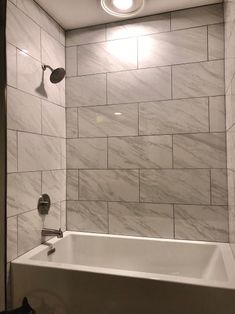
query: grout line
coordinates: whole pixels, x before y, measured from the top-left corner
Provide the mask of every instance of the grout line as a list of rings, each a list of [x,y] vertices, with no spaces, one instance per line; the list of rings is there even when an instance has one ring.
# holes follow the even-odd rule
[[[210,97],[208,97],[208,125],[209,133],[213,133],[215,132],[211,132],[211,128],[210,117],[210,108],[211,110],[210,105],[211,107]]]
[[[209,172],[210,187],[210,205],[212,205],[212,174],[211,170],[213,169],[210,169]]]
[[[107,202],[107,231],[109,235],[110,233],[110,212],[109,214],[110,211],[109,206],[109,202]]]
[[[173,208],[173,239],[177,238],[176,237],[176,234],[175,229],[176,231],[176,226],[175,211],[175,204],[172,204]]]
[[[207,34],[207,59],[209,62],[209,31],[208,24],[206,28]]]

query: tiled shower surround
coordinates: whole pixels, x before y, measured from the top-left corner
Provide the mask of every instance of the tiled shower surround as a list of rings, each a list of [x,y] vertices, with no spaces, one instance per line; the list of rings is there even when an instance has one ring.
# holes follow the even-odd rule
[[[226,102],[226,118],[227,140],[227,155],[228,177],[228,193],[229,215],[229,238],[234,255],[235,257],[235,189],[235,161],[234,157],[235,149],[235,97],[234,99],[235,91],[235,26],[235,0],[230,0],[225,2],[225,80]]]
[[[67,76],[66,80],[67,172],[67,229],[72,230],[118,234],[228,242],[228,222],[225,117],[224,84],[224,39],[223,8],[222,4],[212,5],[95,27],[70,31],[66,33],[66,62]]]
[[[51,84],[49,80],[50,70],[46,71],[43,78],[41,63],[45,63],[54,67],[65,66],[65,43],[64,31],[42,10],[31,0],[8,1],[7,16],[7,75],[8,79],[7,96],[8,149],[8,190],[7,211],[8,243],[7,258],[8,262],[41,243],[41,227],[65,228],[65,204],[66,172],[65,157],[65,82],[55,85]],[[52,206],[50,214],[45,218],[40,217],[37,210],[37,202],[41,193],[47,193],[51,196]]]

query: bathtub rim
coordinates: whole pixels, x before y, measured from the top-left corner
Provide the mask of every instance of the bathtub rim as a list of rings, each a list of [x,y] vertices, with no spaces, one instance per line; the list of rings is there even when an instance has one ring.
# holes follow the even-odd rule
[[[110,238],[119,238],[131,240],[138,240],[176,243],[193,244],[197,244],[205,246],[214,246],[219,249],[222,255],[226,272],[228,277],[228,281],[220,281],[208,279],[172,275],[151,273],[147,272],[142,272],[119,269],[99,267],[79,265],[59,262],[45,261],[30,259],[37,254],[48,250],[48,246],[41,244],[22,255],[11,262],[11,266],[18,265],[27,265],[35,267],[49,268],[64,269],[62,270],[76,271],[100,274],[133,278],[153,280],[176,283],[209,287],[235,290],[235,260],[229,243],[201,241],[184,240],[161,238],[157,238],[134,236],[118,235],[70,231],[64,231],[64,238],[70,235]],[[63,238],[59,239],[55,237],[45,242],[53,245],[62,240]]]

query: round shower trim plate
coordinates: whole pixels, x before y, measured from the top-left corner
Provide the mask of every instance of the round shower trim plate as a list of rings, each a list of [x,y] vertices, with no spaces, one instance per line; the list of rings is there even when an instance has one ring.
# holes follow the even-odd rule
[[[145,0],[133,0],[133,3],[131,7],[125,10],[118,9],[114,4],[114,1],[112,0],[101,0],[101,5],[104,10],[109,14],[114,16],[122,18],[129,17],[133,16],[137,14],[143,9],[145,2]]]

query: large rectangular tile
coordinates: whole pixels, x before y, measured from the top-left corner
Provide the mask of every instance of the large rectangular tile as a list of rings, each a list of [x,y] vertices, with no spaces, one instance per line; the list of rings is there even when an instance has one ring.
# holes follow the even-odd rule
[[[66,32],[66,46],[74,46],[83,44],[94,43],[105,41],[105,27],[106,26],[102,25],[101,26],[97,26],[84,28],[71,30]]]
[[[162,68],[148,69],[136,70],[123,72],[109,73],[107,77],[107,82],[108,104],[118,104],[122,103],[135,102],[148,101],[170,99],[171,97],[171,72],[170,67],[160,67]]]
[[[66,80],[66,107],[94,106],[106,104],[106,74],[100,74],[98,75],[91,75],[82,77],[68,78]]]
[[[17,256],[17,217],[12,217],[7,219],[7,262],[9,262],[16,258]]]
[[[8,2],[7,9],[7,30],[6,28],[7,41],[26,53],[35,58],[40,60],[40,27],[35,23],[12,3]]]
[[[60,28],[58,24],[42,9],[40,7],[35,1],[27,0],[17,0],[17,7],[18,7],[28,16],[38,24],[46,31],[56,39],[59,41],[60,37]]]
[[[92,168],[107,168],[107,140],[99,138],[95,139],[67,139],[67,168],[71,169],[71,168],[75,169]]]
[[[228,203],[228,193],[227,170],[225,169],[211,169],[211,200],[213,205],[227,205]]]
[[[139,176],[137,170],[82,170],[79,174],[79,194],[81,200],[91,200],[114,201],[139,201]]]
[[[189,99],[173,100],[157,102],[140,103],[139,110],[139,130],[141,135],[160,134],[190,133],[199,132],[209,132],[208,113],[208,98],[195,98],[193,99]]]
[[[124,105],[100,106],[83,108],[79,108],[79,137],[94,137],[119,136],[138,135],[138,104],[122,104]]]
[[[63,45],[61,44],[50,35],[46,32],[42,30],[41,33],[41,42],[42,48],[41,46],[42,52],[42,62],[45,64],[49,65],[53,68],[61,67],[65,68],[65,49]]]
[[[13,216],[27,211],[32,210],[37,208],[37,202],[39,197],[41,193],[41,172],[30,172],[28,173],[13,173],[8,175],[8,181],[7,185],[8,189],[7,194],[7,216]]]
[[[222,23],[223,21],[223,5],[221,4],[214,4],[216,5],[204,6],[198,7],[190,9],[176,11],[171,13],[171,25],[172,29],[180,29],[193,27],[198,26],[211,24]]]
[[[181,205],[175,205],[175,226],[176,238],[180,239],[197,240],[211,241],[228,242],[228,211],[227,206],[203,206]]]
[[[65,126],[65,108],[62,107],[51,103],[47,101],[42,100],[42,134],[56,136],[65,138],[66,133]]]
[[[8,173],[17,171],[17,132],[9,130],[7,132],[7,171]]]
[[[235,170],[235,125],[234,125],[227,131],[226,136],[227,134],[227,168],[231,170]]]
[[[66,138],[77,138],[78,136],[78,112],[77,108],[66,108]]]
[[[217,24],[215,25],[209,25],[208,28],[208,52],[209,60],[222,59],[224,58],[225,54],[224,48],[225,49],[224,44],[225,46],[224,37],[224,24]]]
[[[225,102],[225,97],[223,96],[219,96],[215,97],[210,97],[209,100],[210,121],[210,131],[213,132],[224,132],[226,128],[226,123]]]
[[[138,40],[138,64],[140,68],[144,68],[158,66],[177,64],[194,62],[203,61],[207,60],[207,27],[201,27],[199,28],[195,28],[184,30],[170,32],[146,36],[140,37]]]
[[[107,40],[110,40],[131,37],[135,37],[139,36],[170,31],[170,13],[161,14],[139,18],[112,23],[108,24],[106,30],[107,36]]]
[[[165,136],[150,136],[134,137],[130,137],[108,138],[108,167],[111,168],[164,168],[172,168],[172,137],[167,135]]]
[[[207,133],[205,134],[176,135],[173,138],[174,163],[174,167],[179,168],[226,168],[226,138],[224,133]]]
[[[41,133],[41,104],[40,99],[10,87],[7,87],[7,118],[8,128],[21,131],[26,131],[36,133]]]
[[[107,233],[108,231],[108,211],[106,202],[88,201],[67,201],[67,219],[68,229],[74,231],[86,232],[90,232]]]
[[[77,170],[67,170],[66,173],[67,173],[66,180],[66,199],[69,200],[78,200],[78,193],[79,187],[78,189],[79,183],[79,171]]]
[[[119,234],[137,236],[158,237],[173,238],[173,205],[160,204],[132,203],[111,202],[108,204],[109,208],[109,232],[113,234]]]
[[[16,59],[17,52],[16,47],[8,43],[7,44],[6,50],[7,66],[7,84],[11,86],[16,87],[17,83],[17,63]]]
[[[211,62],[193,63],[195,64],[179,65],[173,66],[173,97],[176,98],[199,97],[202,96],[215,96],[224,94],[224,61],[209,61]]]
[[[93,44],[78,46],[77,51],[78,75],[82,75],[102,73],[118,71],[134,69],[137,69],[137,39],[124,39],[122,40],[108,41],[108,42]]]
[[[41,232],[43,225],[42,219],[39,214],[37,210],[23,214],[19,215],[18,220],[18,255],[21,255],[25,253],[35,247],[41,244]]]
[[[169,170],[140,170],[140,200],[143,202],[168,203],[200,204],[210,204],[210,175],[209,170],[202,170],[188,169],[186,170],[173,169]]]
[[[66,205],[66,201],[62,201],[64,202],[61,202],[61,219],[60,223],[61,225],[61,229],[62,231],[66,231],[67,229],[67,214]]]
[[[61,139],[57,138],[26,133],[18,133],[18,171],[28,171],[45,170],[60,169],[61,167],[62,152],[61,145]]]
[[[66,171],[64,170],[51,170],[49,171],[43,171],[42,174],[42,193],[45,193],[49,195],[52,203],[55,203],[60,201],[64,201],[66,198]]]
[[[72,76],[76,76],[77,74],[77,47],[70,47],[66,48],[66,76],[68,77]]]

